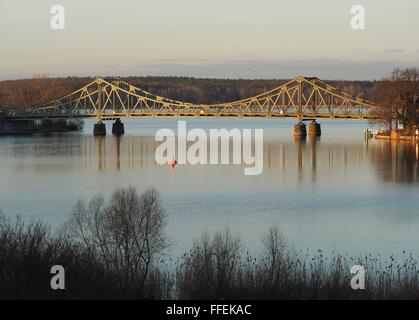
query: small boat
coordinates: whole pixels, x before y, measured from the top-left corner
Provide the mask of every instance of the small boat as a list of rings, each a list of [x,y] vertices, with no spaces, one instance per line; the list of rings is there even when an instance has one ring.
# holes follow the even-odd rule
[[[170,167],[174,168],[177,164],[177,162],[173,157],[172,159],[169,163]]]
[[[174,170],[177,163],[177,162],[174,158],[174,156],[171,161],[168,162],[170,163],[168,163],[171,169],[172,175],[174,175]]]

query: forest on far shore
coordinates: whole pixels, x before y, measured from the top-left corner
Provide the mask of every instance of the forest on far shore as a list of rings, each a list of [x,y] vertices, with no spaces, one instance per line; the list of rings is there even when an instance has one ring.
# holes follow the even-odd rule
[[[228,102],[253,96],[273,89],[285,83],[291,79],[263,80],[251,80],[239,79],[235,80],[219,79],[202,79],[186,77],[148,77],[125,77],[121,79],[146,91],[169,98],[198,104]],[[12,80],[0,81],[0,109],[8,109],[27,108],[40,105],[70,93],[93,81],[94,77],[77,77],[53,78],[46,75],[35,75],[32,79]],[[351,95],[373,101],[375,81],[324,81]]]

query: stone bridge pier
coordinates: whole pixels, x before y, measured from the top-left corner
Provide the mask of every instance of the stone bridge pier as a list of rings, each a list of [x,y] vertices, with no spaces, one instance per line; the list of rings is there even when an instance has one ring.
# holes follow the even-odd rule
[[[112,126],[112,134],[118,136],[124,135],[125,131],[124,129],[124,125],[119,118],[117,119],[116,119]],[[95,125],[94,123],[94,128],[93,132],[94,136],[106,136],[107,132],[106,130],[106,126],[104,122],[100,120]]]
[[[307,137],[307,127],[305,123],[301,120],[295,125],[294,126],[294,134],[293,134],[295,138],[301,138],[303,139]],[[308,135],[311,137],[320,137],[321,135],[321,125],[315,120],[314,120],[309,124],[308,129]]]
[[[124,134],[125,133],[124,126],[124,125],[119,118],[113,123],[112,130],[112,134],[118,136],[120,136]]]
[[[94,123],[94,128],[93,132],[94,136],[106,136],[106,125],[102,121],[98,121],[95,125]]]

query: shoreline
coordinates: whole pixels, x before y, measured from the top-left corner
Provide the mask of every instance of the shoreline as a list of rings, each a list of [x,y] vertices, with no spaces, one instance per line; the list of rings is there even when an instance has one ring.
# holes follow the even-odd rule
[[[24,131],[26,130],[20,131],[0,131],[0,136],[7,136],[26,135],[38,134],[53,133],[61,133],[70,132],[79,131],[79,129],[75,130],[63,129],[43,129],[41,130],[32,130]]]
[[[377,134],[373,137],[378,140],[397,141],[402,141],[415,142],[419,142],[419,136],[396,136],[396,137],[389,135],[383,135]]]

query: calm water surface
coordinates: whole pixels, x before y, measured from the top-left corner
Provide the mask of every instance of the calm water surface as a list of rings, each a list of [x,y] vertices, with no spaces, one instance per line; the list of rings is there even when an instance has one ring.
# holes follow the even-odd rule
[[[171,252],[176,255],[189,248],[202,231],[218,230],[228,226],[242,237],[244,244],[252,250],[259,249],[261,236],[271,225],[278,224],[289,241],[297,248],[322,249],[327,252],[336,251],[354,254],[369,252],[385,254],[398,253],[405,250],[419,254],[419,147],[408,143],[393,144],[383,141],[364,142],[363,131],[369,125],[365,122],[323,121],[323,135],[320,140],[294,141],[292,134],[293,121],[271,120],[187,120],[187,128],[264,128],[264,170],[260,176],[247,176],[243,174],[244,167],[235,165],[177,166],[173,176],[169,167],[157,165],[154,159],[154,151],[158,144],[154,140],[155,131],[163,127],[177,129],[177,120],[125,120],[126,135],[121,138],[111,136],[96,138],[92,136],[93,122],[87,121],[83,132],[62,134],[7,137],[0,137],[0,208],[7,215],[20,215],[44,220],[54,227],[60,226],[68,217],[72,207],[78,198],[87,199],[100,192],[107,196],[117,187],[132,185],[142,191],[152,185],[160,191],[169,219],[167,234],[175,244]],[[106,127],[111,132],[111,122]]]

